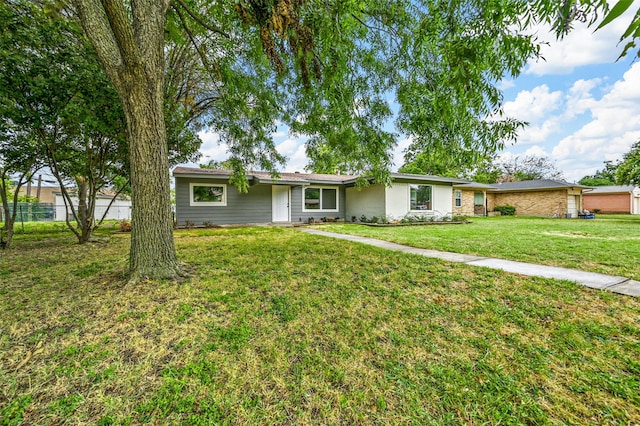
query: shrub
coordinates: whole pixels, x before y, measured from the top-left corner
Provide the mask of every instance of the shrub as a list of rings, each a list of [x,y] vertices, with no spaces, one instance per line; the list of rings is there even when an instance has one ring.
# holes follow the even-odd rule
[[[195,227],[195,223],[194,222],[190,220],[186,220],[185,223],[185,228],[190,229]]]
[[[121,220],[119,223],[119,230],[122,232],[131,232],[131,222],[127,220]]]
[[[516,211],[515,207],[509,205],[506,205],[502,206],[496,206],[493,211],[498,212],[499,212],[504,216],[514,216]]]

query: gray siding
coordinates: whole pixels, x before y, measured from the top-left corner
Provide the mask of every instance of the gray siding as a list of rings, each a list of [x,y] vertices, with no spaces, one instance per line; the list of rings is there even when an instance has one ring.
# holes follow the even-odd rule
[[[303,186],[291,186],[291,222],[306,222],[311,217],[318,219],[325,217],[337,217],[343,219],[345,218],[345,204],[346,206],[345,189],[343,186],[323,185],[318,185],[318,186],[331,188],[336,187],[338,190],[339,197],[338,212],[315,212],[303,211]]]
[[[187,178],[175,177],[176,208],[176,219],[178,226],[184,226],[187,219],[197,226],[202,225],[204,221],[214,224],[222,224],[268,223],[272,221],[272,185],[264,184],[249,187],[249,192],[241,195],[234,186],[228,183],[226,179],[196,178]],[[345,218],[345,209],[346,203],[345,188],[341,186],[325,185],[319,185],[323,187],[334,187],[338,189],[339,199],[338,212],[303,212],[303,186],[291,186],[291,222],[306,222],[310,216],[317,220],[323,217],[332,217]],[[190,206],[190,183],[222,183],[227,184],[227,206]]]
[[[270,185],[258,185],[249,187],[248,193],[244,194],[239,193],[236,188],[225,180],[182,178],[177,177],[175,186],[176,202],[176,219],[178,226],[183,226],[188,219],[197,226],[207,221],[213,224],[267,223],[272,221],[272,191]],[[190,206],[190,193],[189,186],[192,183],[227,183],[227,206]]]

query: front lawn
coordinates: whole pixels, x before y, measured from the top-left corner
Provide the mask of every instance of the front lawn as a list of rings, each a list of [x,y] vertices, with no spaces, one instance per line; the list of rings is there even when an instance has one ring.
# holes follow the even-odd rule
[[[193,277],[182,283],[148,281],[134,286],[123,281],[130,236],[100,233],[98,242],[78,247],[69,233],[59,230],[42,239],[17,235],[14,247],[0,256],[0,424],[189,424],[272,424],[627,424],[640,422],[640,300],[585,288],[568,282],[522,277],[483,268],[475,268],[277,228],[177,230],[176,242],[181,260],[187,263]]]
[[[441,225],[398,227],[371,227],[354,224],[339,224],[323,226],[319,229],[335,232],[371,237],[422,248],[551,265],[621,276],[640,280],[640,216],[612,216],[591,220],[520,217],[489,217],[471,218],[472,223],[461,225]]]

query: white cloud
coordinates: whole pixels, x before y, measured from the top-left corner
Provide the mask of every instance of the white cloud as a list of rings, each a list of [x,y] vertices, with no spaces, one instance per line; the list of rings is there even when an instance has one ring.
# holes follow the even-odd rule
[[[498,83],[497,88],[502,91],[508,90],[509,89],[515,87],[515,82],[512,80],[507,79],[503,79]]]
[[[584,23],[574,22],[574,29],[562,40],[556,40],[555,35],[548,26],[542,25],[535,29],[535,33],[540,40],[548,42],[548,45],[542,45],[540,53],[545,60],[530,60],[525,70],[525,74],[532,74],[540,76],[551,74],[569,74],[577,67],[596,64],[613,63],[621,52],[622,46],[616,46],[620,36],[624,33],[632,18],[635,11],[632,6],[627,12],[603,28],[594,32],[594,27],[589,27]]]
[[[505,103],[503,108],[506,115],[512,117],[532,123],[535,123],[542,118],[561,107],[562,91],[557,91],[551,92],[548,85],[544,84],[536,87],[530,91],[526,90],[520,91],[514,100]]]
[[[202,161],[207,162],[210,160],[225,161],[228,157],[228,147],[225,143],[220,143],[220,139],[218,134],[210,131],[206,131],[199,134],[200,137],[203,142],[199,150],[202,154]]]
[[[523,154],[523,156],[549,157],[550,155],[544,148],[538,145],[534,145],[526,150]]]
[[[308,163],[308,158],[306,154],[306,147],[304,143],[300,144],[289,158],[284,171],[287,172],[293,172],[298,171],[303,172],[305,167]]]
[[[528,122],[528,126],[518,132],[518,144],[522,145],[542,143],[561,128],[559,117],[562,115],[561,110],[564,106],[564,99],[562,91],[555,91],[551,92],[548,86],[546,84],[536,87],[529,91],[525,90],[519,92],[514,100],[505,103],[504,108],[505,115],[512,117]]]
[[[552,156],[565,168],[572,171],[566,173],[576,180],[583,176],[578,174],[585,170],[592,172],[601,167],[604,161],[621,159],[635,141],[640,140],[640,63],[636,63],[624,74],[623,78],[613,84],[608,92],[600,100],[596,100],[589,96],[583,98],[581,107],[591,112],[592,119],[577,130],[564,138],[551,150]]]
[[[414,139],[410,136],[410,137],[398,141],[392,152],[393,164],[392,168],[394,171],[401,167],[404,163],[404,151],[410,146]]]
[[[597,102],[593,97],[591,93],[592,90],[600,85],[602,79],[597,78],[588,80],[581,79],[575,82],[569,90],[566,99],[566,109],[562,118],[565,120],[570,119],[585,112],[586,111],[597,105]]]
[[[276,150],[282,155],[288,156],[296,151],[297,147],[298,149],[299,142],[293,139],[286,139],[286,140],[277,145],[276,146]]]

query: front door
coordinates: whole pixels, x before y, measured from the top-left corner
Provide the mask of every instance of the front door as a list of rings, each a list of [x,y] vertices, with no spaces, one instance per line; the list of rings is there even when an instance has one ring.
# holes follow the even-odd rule
[[[485,207],[485,197],[483,192],[474,192],[474,215],[480,216],[484,216],[486,214]]]
[[[272,222],[290,222],[290,187],[285,185],[272,185]]]

